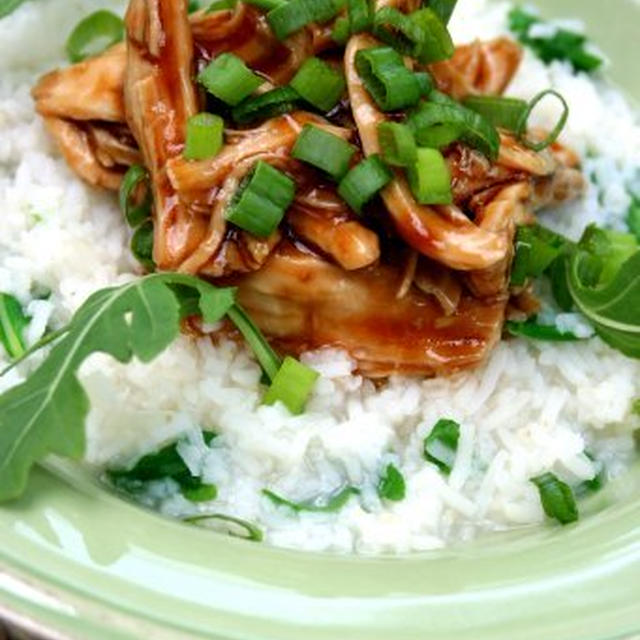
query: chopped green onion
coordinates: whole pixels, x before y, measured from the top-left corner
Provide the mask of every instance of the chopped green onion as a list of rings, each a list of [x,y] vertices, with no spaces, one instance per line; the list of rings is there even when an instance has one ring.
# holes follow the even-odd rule
[[[338,188],[338,193],[349,205],[354,211],[361,213],[363,206],[368,202],[385,186],[392,180],[393,174],[381,160],[379,156],[374,154],[365,159],[348,172],[341,182]]]
[[[414,74],[419,83],[422,96],[428,96],[432,92],[434,88],[434,84],[433,80],[431,76],[428,72],[422,71],[424,72],[415,72]]]
[[[243,336],[251,348],[261,367],[268,377],[270,381],[274,380],[281,366],[282,362],[248,314],[238,305],[233,305],[228,312],[228,316]]]
[[[348,18],[344,17],[340,17],[335,21],[334,26],[332,30],[331,36],[333,40],[337,43],[341,45],[345,45],[350,37],[350,27]]]
[[[216,0],[207,7],[205,14],[209,14],[217,11],[230,10],[235,8],[237,4],[237,0]]]
[[[244,0],[245,3],[251,5],[255,6],[264,11],[270,11],[282,6],[282,5],[286,4],[287,0]]]
[[[283,40],[312,22],[323,23],[333,18],[339,12],[339,5],[331,0],[289,0],[267,13],[267,19],[272,30],[279,40]]]
[[[294,358],[286,356],[263,399],[263,404],[272,405],[279,401],[283,403],[292,414],[297,415],[303,413],[305,405],[319,375],[317,372],[307,367]]]
[[[562,332],[554,325],[543,325],[538,323],[536,317],[534,316],[523,322],[507,321],[506,328],[511,335],[518,337],[523,337],[535,340],[557,342],[569,342],[582,340],[572,332]]]
[[[469,96],[463,103],[466,107],[478,113],[494,126],[503,128],[512,131],[517,131],[523,116],[526,111],[528,106],[526,101],[515,98],[511,98],[498,96]]]
[[[218,492],[216,485],[203,483],[198,479],[193,479],[193,482],[181,487],[181,492],[184,497],[191,502],[198,503],[211,501],[216,499]]]
[[[434,464],[446,475],[450,474],[454,464],[460,435],[460,427],[458,423],[450,419],[440,419],[434,426],[429,435],[425,438],[423,451],[425,459]]]
[[[292,87],[278,87],[259,95],[248,98],[232,109],[232,116],[235,121],[239,123],[244,124],[258,120],[264,120],[282,115],[295,110],[301,101],[300,95]]]
[[[312,165],[323,171],[337,181],[341,180],[348,171],[350,161],[357,149],[341,138],[315,126],[306,124],[303,129],[291,153],[292,157]]]
[[[548,517],[558,520],[561,524],[565,525],[577,521],[579,517],[578,510],[572,490],[567,484],[561,481],[552,473],[549,472],[533,478],[530,481],[535,484],[539,491],[541,501],[544,511]]]
[[[23,336],[23,332],[30,322],[30,318],[24,314],[22,307],[16,298],[6,293],[0,293],[0,339],[9,358],[12,359],[20,358],[26,351],[26,344]]]
[[[429,8],[431,8],[445,25],[448,24],[457,4],[457,0],[429,0]]]
[[[331,513],[339,511],[343,507],[344,507],[352,495],[358,495],[360,492],[356,487],[346,486],[335,491],[327,497],[321,496],[314,499],[301,502],[296,502],[283,498],[271,490],[265,489],[261,492],[277,506],[285,506],[297,513],[302,512]]]
[[[263,532],[255,525],[245,520],[223,514],[215,513],[210,514],[204,514],[195,516],[185,517],[183,522],[211,529],[219,530],[220,526],[211,527],[206,525],[213,523],[224,526],[223,532],[235,537],[257,542],[263,541]]]
[[[355,60],[356,68],[367,90],[381,109],[385,111],[393,111],[416,105],[421,95],[421,86],[419,81],[411,71],[406,68],[401,55],[390,47],[378,47],[358,51]]]
[[[144,268],[151,272],[155,270],[156,265],[153,259],[154,233],[154,224],[152,220],[147,220],[135,231],[131,240],[131,249],[134,256]]]
[[[318,110],[325,112],[330,111],[339,101],[344,92],[346,85],[343,74],[318,58],[308,58],[291,81],[290,85],[301,97]]]
[[[0,19],[8,15],[18,8],[25,0],[0,0]]]
[[[119,204],[127,222],[133,229],[151,216],[151,211],[152,199],[149,175],[148,171],[142,165],[132,165],[127,171],[121,182],[119,190]],[[143,188],[143,194],[138,193]]]
[[[378,125],[378,137],[383,159],[390,165],[406,167],[412,165],[417,161],[417,146],[412,132],[410,128],[403,124],[392,122],[384,122]]]
[[[348,17],[350,30],[350,34],[354,34],[369,30],[372,24],[373,17],[371,4],[370,0],[348,0]]]
[[[376,12],[374,19],[374,34],[381,40],[395,49],[401,54],[413,57],[422,63],[432,63],[450,58],[454,52],[454,45],[446,26],[432,9],[425,8],[407,15],[392,7],[385,7]]]
[[[416,162],[407,168],[407,175],[412,192],[418,202],[422,204],[449,204],[453,201],[451,185],[451,176],[449,168],[441,152],[436,149],[418,148]]]
[[[406,494],[406,485],[402,473],[391,463],[386,466],[384,473],[381,477],[378,484],[377,491],[380,498],[386,499],[392,501],[400,501],[404,499]]]
[[[225,215],[228,221],[258,237],[268,237],[277,228],[294,198],[295,192],[295,183],[287,176],[264,161],[258,161],[252,171],[248,179],[238,190]]]
[[[82,19],[73,30],[66,43],[66,52],[71,62],[77,63],[91,56],[97,55],[124,38],[125,29],[123,20],[115,14],[106,10],[99,10]]]
[[[187,122],[187,127],[186,140],[184,152],[184,157],[189,160],[202,160],[215,156],[219,152],[223,145],[224,123],[223,119],[216,115],[208,113],[200,113],[190,118]]]
[[[223,53],[210,62],[198,75],[198,81],[215,97],[232,106],[236,106],[256,90],[263,82],[262,78],[252,72],[239,57],[230,53]]]
[[[431,91],[429,102],[421,102],[410,114],[407,120],[407,125],[412,129],[418,145],[423,146],[443,147],[459,138],[471,146],[478,149],[490,159],[495,160],[498,156],[500,145],[500,138],[496,128],[479,114],[464,107],[447,96],[436,91]]]
[[[524,145],[533,150],[539,152],[550,146],[556,141],[563,129],[567,121],[569,113],[569,107],[563,96],[550,88],[536,95],[527,106],[526,110],[522,114],[516,130],[519,139]],[[526,136],[529,118],[534,109],[540,101],[550,95],[556,97],[561,103],[563,108],[563,112],[554,128],[542,142],[534,142],[527,139]]]

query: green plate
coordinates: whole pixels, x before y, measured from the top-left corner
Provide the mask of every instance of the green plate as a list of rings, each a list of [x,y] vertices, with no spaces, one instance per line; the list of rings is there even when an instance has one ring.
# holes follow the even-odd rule
[[[151,638],[161,640],[204,638],[224,640],[460,640],[594,640],[630,637],[640,631],[640,467],[592,499],[585,518],[575,526],[528,529],[494,536],[457,549],[402,557],[373,559],[282,551],[184,526],[133,506],[104,491],[85,472],[63,461],[53,461],[35,472],[25,497],[0,509],[0,616],[52,638],[76,638],[84,640]],[[599,0],[551,0],[538,2],[550,15],[581,16],[588,22],[591,35],[615,62],[610,75],[637,99],[640,95],[640,79],[635,68],[640,5],[632,0],[613,0],[605,4]]]

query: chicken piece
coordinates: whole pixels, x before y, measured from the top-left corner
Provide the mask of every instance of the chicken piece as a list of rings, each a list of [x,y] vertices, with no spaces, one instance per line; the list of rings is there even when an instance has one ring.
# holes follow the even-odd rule
[[[125,100],[127,117],[130,128],[142,152],[144,163],[150,172],[154,202],[154,259],[159,269],[172,269],[196,248],[206,232],[207,218],[181,203],[167,175],[166,166],[168,160],[181,154],[184,146],[187,119],[197,112],[196,95],[192,82],[193,60],[193,47],[186,0],[132,0],[126,16],[127,38],[127,69],[125,79]]]
[[[423,293],[434,296],[438,302],[444,314],[447,316],[454,314],[458,308],[462,299],[463,290],[461,281],[457,274],[453,271],[423,257],[421,257],[417,263],[416,270],[413,280],[413,284]]]
[[[360,269],[376,262],[380,256],[380,249],[378,236],[359,222],[352,219],[350,215],[337,215],[333,212],[321,209],[310,208],[295,204],[287,215],[287,222],[296,236],[331,258],[344,269],[348,271]]]
[[[397,171],[396,176],[382,192],[382,196],[398,234],[411,246],[419,252],[452,268],[462,270],[483,269],[499,262],[507,255],[508,249],[506,237],[475,225],[461,210],[454,206],[429,207],[417,204],[404,177]],[[369,155],[380,152],[377,131],[378,124],[386,120],[386,115],[379,110],[366,90],[355,67],[355,58],[357,51],[377,45],[377,41],[367,34],[352,36],[347,46],[345,65],[351,106],[365,153]]]
[[[56,141],[66,162],[77,174],[91,185],[113,190],[117,190],[128,165],[133,162],[139,161],[139,154],[135,148],[131,148],[106,129],[90,123],[76,124],[60,118],[46,117],[44,121],[48,131]]]
[[[430,65],[429,70],[433,77],[439,90],[459,100],[474,94],[501,95],[511,81],[519,67],[522,57],[522,50],[511,38],[501,37],[487,42],[477,41],[470,44],[457,47],[451,59]]]
[[[51,72],[42,77],[31,92],[36,104],[36,111],[46,117],[56,117],[68,120],[91,121],[100,121],[125,123],[123,87],[124,83],[126,60],[126,48],[124,44],[117,44],[98,57],[93,57],[64,69]]]
[[[249,158],[267,154],[287,158],[304,124],[311,123],[346,139],[352,136],[352,131],[329,125],[324,119],[305,112],[296,112],[292,114],[271,119],[255,129],[239,131],[227,136],[228,142],[219,154],[210,159],[199,161],[188,161],[181,157],[175,157],[168,162],[168,172],[173,186],[185,198],[190,198],[189,193],[199,193],[219,187],[228,174],[243,161]]]
[[[276,345],[285,352],[298,354],[307,350],[327,346],[344,347],[358,362],[360,372],[369,377],[384,377],[395,373],[431,375],[447,374],[476,365],[484,359],[499,339],[506,302],[502,300],[482,302],[463,294],[454,314],[446,315],[437,301],[413,288],[400,300],[396,296],[403,272],[396,267],[381,265],[357,271],[346,271],[292,245],[284,243],[272,254],[264,267],[239,281],[238,300],[265,333],[273,337]]]
[[[490,202],[484,204],[476,209],[476,221],[483,226],[507,237],[509,250],[506,256],[498,263],[486,269],[474,271],[469,273],[466,281],[470,289],[477,297],[484,298],[496,296],[508,297],[509,269],[513,255],[513,244],[516,228],[516,222],[525,218],[527,214],[527,202],[533,190],[529,181],[524,181],[509,185],[500,189],[494,189],[496,193]]]

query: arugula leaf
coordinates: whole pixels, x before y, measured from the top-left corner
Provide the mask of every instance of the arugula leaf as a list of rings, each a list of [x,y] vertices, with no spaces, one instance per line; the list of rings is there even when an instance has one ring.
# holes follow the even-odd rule
[[[542,61],[548,64],[554,60],[568,61],[575,71],[591,72],[599,68],[603,63],[602,59],[586,50],[587,39],[584,35],[560,28],[556,30],[554,34],[547,37],[533,37],[529,35],[532,26],[544,22],[539,18],[526,12],[521,7],[516,7],[509,12],[509,22],[510,30],[517,35],[520,42],[530,47]]]
[[[178,452],[178,443],[175,442],[164,447],[158,451],[144,456],[129,470],[112,469],[107,471],[107,475],[115,487],[129,493],[138,493],[144,489],[147,482],[170,478],[179,484],[182,493],[185,498],[193,502],[202,502],[212,500],[217,497],[217,486],[204,483],[199,478],[192,475],[187,465]],[[217,435],[210,432],[202,432],[205,442],[208,446]]]
[[[331,513],[339,511],[348,501],[351,496],[359,494],[360,490],[355,487],[349,486],[345,486],[335,491],[328,496],[322,496],[299,503],[291,501],[282,497],[268,489],[263,489],[262,493],[278,506],[285,506],[291,509],[297,513],[302,512]]]
[[[518,227],[515,242],[515,255],[511,275],[511,286],[523,286],[528,278],[539,277],[544,273],[560,258],[570,249],[571,243],[564,237],[538,224]]]
[[[178,335],[180,328],[180,303],[171,285],[184,285],[200,294],[199,306],[205,322],[216,323],[229,311],[234,301],[234,289],[219,289],[195,277],[181,274],[168,273],[151,275],[125,285],[98,291],[85,302],[72,319],[67,333],[53,348],[44,362],[25,382],[0,395],[0,500],[14,498],[24,490],[29,471],[33,464],[50,452],[74,458],[80,458],[85,448],[84,422],[89,410],[88,398],[77,377],[78,369],[88,356],[96,352],[105,352],[125,364],[135,356],[143,362],[149,362],[165,349]]]
[[[454,465],[460,434],[460,426],[456,421],[449,419],[440,419],[434,426],[429,434],[424,440],[423,449],[423,453],[426,460],[436,465],[445,475],[449,475]]]
[[[3,345],[10,359],[16,359],[22,357],[26,350],[26,347],[23,335],[23,331],[30,322],[30,318],[24,314],[23,310],[18,300],[14,297],[5,293],[0,293],[0,341]]]
[[[523,322],[507,321],[506,328],[511,335],[519,337],[524,337],[536,340],[545,341],[565,342],[570,341],[577,341],[583,339],[570,332],[562,332],[554,325],[543,325],[538,323],[536,316],[535,315]]]
[[[22,3],[23,5],[24,0],[0,0],[0,19],[8,15],[18,8]]]
[[[380,478],[377,489],[380,498],[387,499],[391,501],[400,501],[404,499],[406,494],[406,484],[403,475],[392,463],[387,465],[384,474]]]
[[[206,528],[219,529],[221,524],[224,529],[223,531],[229,535],[252,541],[261,542],[264,537],[263,532],[255,525],[245,520],[224,514],[216,513],[211,513],[183,518],[183,522]],[[207,526],[213,522],[216,526]]]
[[[632,198],[632,202],[627,213],[626,221],[630,232],[634,234],[637,240],[640,242],[640,197],[634,195]]]
[[[592,321],[597,332],[604,341],[630,357],[640,358],[640,253],[638,249],[620,265],[620,252],[626,252],[626,246],[609,256],[598,255],[587,245],[581,245],[574,252],[568,264],[568,283],[571,294],[577,306],[584,315]],[[616,270],[611,267],[612,263]]]

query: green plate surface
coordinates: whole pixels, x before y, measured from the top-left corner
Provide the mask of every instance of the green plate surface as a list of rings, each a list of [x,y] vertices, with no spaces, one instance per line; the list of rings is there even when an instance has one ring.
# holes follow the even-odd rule
[[[177,524],[129,504],[102,490],[87,474],[63,461],[53,461],[35,473],[24,498],[0,509],[0,614],[27,628],[47,631],[48,637],[90,640],[207,638],[221,640],[455,640],[594,640],[632,637],[640,631],[640,467],[593,499],[582,522],[569,527],[538,528],[491,536],[458,549],[401,557],[372,559],[281,551]],[[539,4],[547,15],[584,17],[590,33],[612,60],[611,77],[636,98],[640,97],[640,77],[636,71],[640,5],[632,0],[539,0]]]

